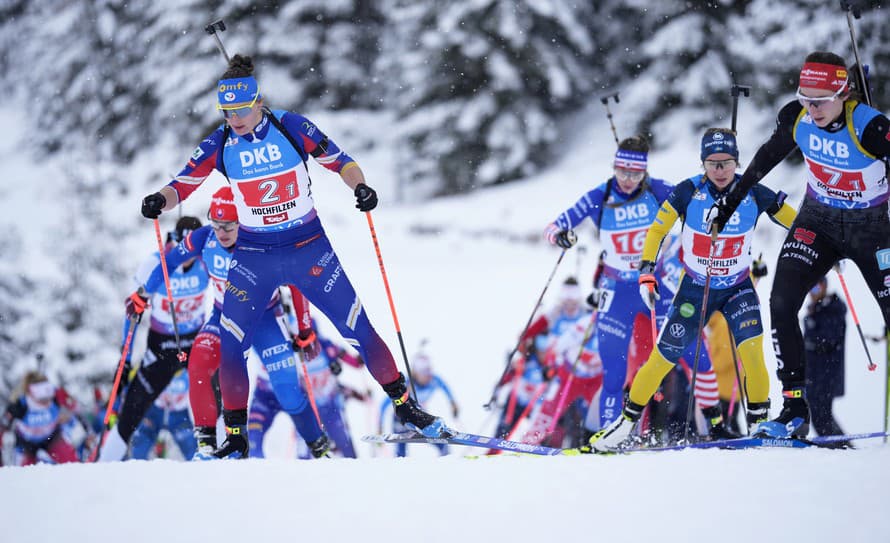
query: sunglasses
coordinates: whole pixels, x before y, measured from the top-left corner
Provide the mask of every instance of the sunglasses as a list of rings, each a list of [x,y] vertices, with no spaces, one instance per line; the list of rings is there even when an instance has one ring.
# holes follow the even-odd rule
[[[221,111],[223,115],[226,119],[231,118],[233,115],[242,118],[248,115],[252,112],[257,100],[258,94],[250,103],[249,105],[234,108],[230,108],[217,105],[217,109]]]
[[[211,220],[211,225],[214,230],[219,230],[227,233],[235,230],[238,226],[238,222],[234,221],[229,221],[223,222],[219,221]]]
[[[615,178],[626,180],[636,181],[642,181],[646,174],[646,171],[633,170],[629,170],[622,168],[614,168]]]
[[[704,163],[705,167],[713,170],[734,168],[736,164],[735,159],[728,159],[724,160],[705,160]]]
[[[800,104],[805,107],[813,107],[817,108],[827,104],[835,102],[846,89],[847,84],[846,80],[841,87],[833,95],[822,97],[809,97],[802,94],[802,93],[799,87],[796,93],[796,96]]]

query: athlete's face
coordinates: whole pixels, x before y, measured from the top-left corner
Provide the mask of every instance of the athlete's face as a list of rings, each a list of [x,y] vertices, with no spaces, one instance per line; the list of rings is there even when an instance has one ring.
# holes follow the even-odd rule
[[[626,168],[615,167],[614,170],[615,177],[620,191],[626,194],[631,194],[638,188],[645,177],[646,171],[624,169]]]
[[[825,127],[840,116],[844,109],[844,101],[849,95],[849,93],[838,95],[832,90],[802,87],[798,91],[799,101],[807,110],[816,125],[821,128]],[[806,100],[811,97],[813,100]]]
[[[727,153],[715,153],[706,157],[704,164],[706,175],[714,184],[717,188],[722,190],[726,187],[733,181],[737,165],[735,158],[731,155]]]
[[[234,112],[229,113],[225,118],[227,123],[235,134],[239,136],[243,136],[249,133],[259,124],[262,119],[263,114],[262,109],[262,100],[258,100],[250,109],[249,113],[239,115]]]
[[[229,248],[236,244],[238,232],[238,223],[235,221],[228,221],[224,222],[211,220],[211,225],[218,240],[221,246],[225,248]]]

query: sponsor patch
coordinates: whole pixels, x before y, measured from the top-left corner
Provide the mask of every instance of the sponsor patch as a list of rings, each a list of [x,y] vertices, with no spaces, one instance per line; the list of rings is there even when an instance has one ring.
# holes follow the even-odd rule
[[[807,245],[811,245],[815,240],[816,235],[813,231],[802,228],[795,228],[793,235],[794,239],[798,241]]]
[[[201,157],[204,153],[200,146],[196,148],[191,157],[194,161]]]
[[[875,255],[878,263],[879,269],[883,270],[890,269],[890,249],[883,249],[876,252]]]
[[[693,316],[695,312],[695,308],[692,304],[687,302],[682,304],[679,309],[680,315],[686,318]]]
[[[890,275],[884,277],[884,286],[886,287],[890,287]]]
[[[318,266],[313,266],[310,270],[310,275],[315,277],[319,277],[323,271],[324,270],[322,267]]]
[[[682,338],[685,334],[685,327],[679,323],[675,323],[670,326],[669,331],[671,335],[676,338]]]

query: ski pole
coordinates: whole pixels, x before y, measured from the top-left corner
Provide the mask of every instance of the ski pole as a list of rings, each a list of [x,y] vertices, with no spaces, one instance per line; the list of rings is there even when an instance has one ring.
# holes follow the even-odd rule
[[[417,395],[404,341],[393,300],[391,291],[384,265],[381,252],[372,217],[371,212],[367,211],[365,213],[376,254],[383,281],[396,331],[404,363],[408,374],[410,387],[415,400],[417,400]]]
[[[611,94],[606,95],[600,98],[601,103],[603,104],[607,112],[607,116],[616,145],[619,145],[619,141],[615,125],[614,126],[613,117],[609,105],[610,98],[614,100],[617,105],[620,101],[619,94],[620,93],[616,92]]]
[[[181,362],[186,362],[187,358],[186,353],[182,350],[173,298],[170,280],[166,262],[165,247],[161,236],[161,232],[158,218],[153,219],[155,231],[159,249],[159,255],[166,291],[166,297],[169,307],[177,349],[177,359]]]
[[[850,294],[847,285],[840,267],[839,263],[835,263],[834,269],[841,283],[844,294],[852,315],[860,338],[868,360],[868,371],[875,371],[877,366],[873,361],[864,336],[861,325]]]
[[[565,383],[561,388],[556,410],[549,426],[546,431],[548,435],[553,432],[565,406],[567,399],[569,390],[574,380],[577,367],[583,355],[587,343],[591,338],[597,315],[597,309],[591,313],[591,317],[585,331],[578,354],[575,359],[571,367],[570,374]]]
[[[747,404],[748,406],[747,393],[741,377],[740,366],[740,359],[736,349],[734,337],[729,337],[734,369],[736,378],[736,382],[735,384],[738,388],[740,405],[743,413],[747,413]],[[730,405],[730,418],[733,414],[732,411],[735,403],[734,398]],[[745,435],[748,435],[748,427],[747,423],[742,425],[745,429]]]
[[[694,358],[692,377],[684,431],[684,442],[688,443],[689,431],[692,419],[695,402],[694,393],[697,376],[702,344],[702,335],[707,312],[709,292],[710,292],[711,266],[715,248],[718,238],[718,228],[714,223],[711,227],[709,252],[705,283],[702,298],[702,305],[696,338],[696,348]]]
[[[513,358],[518,351],[522,342],[522,339],[530,326],[535,315],[543,299],[556,272],[566,253],[567,249],[563,249],[560,254],[550,274],[527,322],[516,345],[507,357],[507,361],[503,371],[497,381],[497,383],[501,383],[508,373],[511,367],[511,363]],[[491,408],[495,401],[498,387],[496,384],[488,402],[483,407],[487,410]]]
[[[226,26],[222,19],[220,19],[205,26],[204,30],[215,39],[217,46],[227,63],[230,62],[230,58],[224,47],[218,34],[217,33],[217,29],[220,33],[226,31]]]
[[[862,85],[861,91],[866,104],[871,106],[871,96],[866,79],[866,75],[860,57],[854,28],[853,21],[854,16],[857,19],[861,17],[861,13],[862,5],[854,1],[846,0],[840,0],[841,8],[846,11],[846,17],[856,64],[857,70],[861,79]]]
[[[519,427],[521,421],[527,417],[546,389],[548,385],[546,381],[539,384],[531,398],[521,414],[519,415],[510,431],[505,438],[507,440],[512,440]]]
[[[730,93],[732,97],[732,105],[731,128],[734,133],[737,129],[737,114],[738,110],[739,96],[742,95],[746,97],[750,96],[751,86],[741,85],[733,83],[731,86]]]
[[[516,370],[515,368],[510,397],[507,404],[505,415],[506,420],[513,420],[517,398],[518,387],[524,373],[524,368],[526,357],[521,355],[518,360]]]
[[[103,444],[106,437],[107,427],[111,418],[112,409],[116,398],[117,392],[122,376],[124,367],[138,321],[138,317],[135,314],[130,320],[129,330],[122,349],[121,356],[115,375],[114,383],[110,392],[108,401],[103,420],[102,432],[95,448],[90,455],[88,459],[90,463],[94,462]]]
[[[325,431],[324,424],[322,420],[315,400],[314,393],[307,366],[302,350],[295,347],[293,349],[300,363],[302,375],[310,405],[320,428]],[[288,285],[292,294],[292,301],[291,306],[298,324],[302,320],[297,316],[296,309],[297,300],[294,294],[299,292],[294,286]],[[305,340],[301,340],[291,334],[292,345],[298,341],[304,341],[310,345],[318,339],[315,332],[311,331],[309,336]],[[307,318],[303,319],[308,323],[308,314],[309,310],[305,298],[300,294],[299,298],[303,300],[301,304],[303,315]],[[285,298],[283,294],[279,289],[279,296],[286,314],[288,313],[288,306],[283,303]],[[285,326],[285,329],[290,330],[289,326]]]

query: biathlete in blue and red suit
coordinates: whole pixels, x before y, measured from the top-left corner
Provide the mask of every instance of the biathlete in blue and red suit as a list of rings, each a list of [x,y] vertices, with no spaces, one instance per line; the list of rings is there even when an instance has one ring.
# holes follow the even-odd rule
[[[218,412],[212,378],[219,368],[220,354],[221,318],[227,278],[231,264],[231,256],[238,240],[238,216],[231,187],[223,187],[213,194],[209,211],[210,224],[189,233],[179,245],[167,252],[168,266],[172,268],[198,257],[209,274],[213,289],[214,303],[212,313],[197,334],[189,359],[189,396],[195,420],[195,436],[198,442],[195,459],[210,459],[216,447],[216,423]],[[276,289],[264,308],[251,345],[268,372],[273,390],[282,407],[295,421],[298,430],[316,456],[323,456],[329,448],[328,440],[315,418],[306,396],[299,383],[295,354],[289,336],[284,333],[278,321],[284,312]],[[157,266],[146,281],[145,290],[151,290],[163,281],[161,266]],[[299,297],[299,292],[292,292],[292,296]]]
[[[266,305],[279,285],[292,284],[336,326],[343,339],[358,349],[370,372],[394,402],[399,418],[429,436],[441,436],[446,430],[442,420],[423,411],[409,395],[403,375],[398,371],[391,353],[370,322],[357,295],[329,241],[313,204],[307,165],[309,156],[326,168],[339,174],[355,194],[359,211],[368,212],[377,206],[376,192],[365,184],[362,169],[312,122],[297,113],[264,108],[250,57],[234,56],[218,85],[218,106],[227,121],[202,141],[185,168],[167,186],[143,199],[142,212],[146,218],[155,218],[189,196],[215,168],[226,176],[231,184],[239,218],[239,237],[228,275],[222,315],[220,382],[228,438],[215,453],[218,457],[248,457],[249,446],[246,434],[249,384],[245,354],[251,345]]]
[[[633,341],[644,359],[651,347],[649,318],[651,313],[639,298],[638,287],[639,267],[646,233],[660,207],[674,188],[663,180],[649,177],[647,170],[649,145],[643,137],[632,137],[621,141],[614,159],[614,176],[585,194],[570,208],[561,213],[556,220],[547,227],[545,234],[549,242],[566,249],[573,246],[575,237],[569,233],[588,217],[598,229],[598,236],[605,253],[603,272],[598,284],[593,287],[600,292],[596,331],[600,354],[603,364],[603,384],[599,402],[600,427],[604,427],[617,418],[621,412],[624,389],[628,379],[628,352]]]

